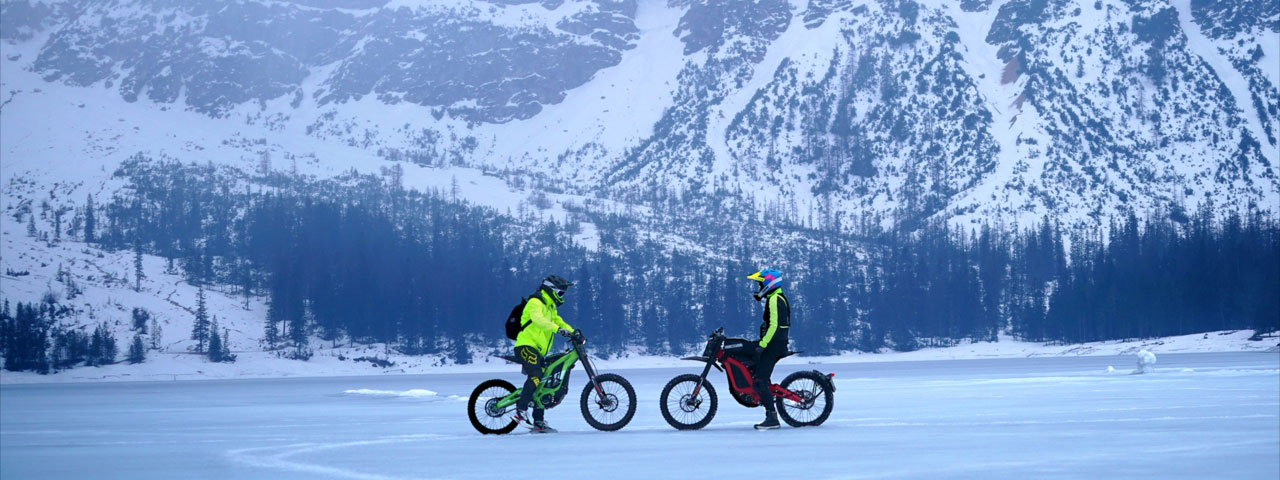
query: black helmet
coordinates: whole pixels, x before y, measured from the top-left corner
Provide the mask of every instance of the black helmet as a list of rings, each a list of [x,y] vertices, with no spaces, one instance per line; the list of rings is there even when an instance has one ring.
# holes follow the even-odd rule
[[[563,298],[567,288],[575,284],[570,282],[559,276],[554,274],[545,278],[540,287],[540,290],[546,292],[555,302],[557,306],[562,305],[564,301]]]

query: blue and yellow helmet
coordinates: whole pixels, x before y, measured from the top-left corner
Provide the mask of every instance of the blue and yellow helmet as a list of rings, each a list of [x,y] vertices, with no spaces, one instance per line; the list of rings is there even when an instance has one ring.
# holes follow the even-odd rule
[[[753,297],[758,301],[782,285],[782,275],[779,271],[770,269],[763,269],[748,276],[747,279],[756,282],[756,291],[753,292]]]

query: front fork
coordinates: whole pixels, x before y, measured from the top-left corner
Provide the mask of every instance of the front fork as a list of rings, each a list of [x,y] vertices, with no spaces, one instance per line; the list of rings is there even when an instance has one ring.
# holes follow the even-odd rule
[[[588,376],[589,381],[599,397],[603,399],[605,398],[605,394],[600,386],[596,381],[596,372],[588,357],[575,342],[574,347],[578,354],[580,360]]]
[[[712,367],[714,359],[709,359],[706,363],[702,372],[699,376],[700,380],[696,386],[692,393],[692,398],[698,398],[702,384],[702,383],[706,382],[707,375]]]

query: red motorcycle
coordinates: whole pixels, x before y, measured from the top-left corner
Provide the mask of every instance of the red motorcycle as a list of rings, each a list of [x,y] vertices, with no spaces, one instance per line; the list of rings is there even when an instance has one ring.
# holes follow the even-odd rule
[[[660,396],[662,414],[669,424],[678,430],[697,430],[709,424],[717,411],[718,401],[716,391],[706,378],[712,366],[727,374],[731,396],[742,405],[750,408],[759,407],[761,400],[754,388],[752,355],[755,342],[740,338],[725,338],[722,327],[710,334],[702,356],[681,358],[706,363],[701,375],[687,374],[674,377],[664,388]],[[769,390],[781,418],[791,427],[816,426],[822,424],[829,416],[833,408],[834,374],[824,374],[816,370],[793,372],[780,383],[770,385]],[[799,352],[789,352],[782,357],[789,356]]]

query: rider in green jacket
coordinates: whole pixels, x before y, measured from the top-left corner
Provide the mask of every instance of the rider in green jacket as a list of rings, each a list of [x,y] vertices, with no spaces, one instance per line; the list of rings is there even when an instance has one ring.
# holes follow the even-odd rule
[[[544,359],[549,350],[553,340],[552,335],[558,333],[570,334],[575,330],[558,315],[557,307],[563,304],[567,288],[574,284],[557,275],[552,275],[545,278],[536,294],[528,300],[521,314],[521,323],[522,329],[516,338],[514,347],[515,355],[521,359],[523,372],[527,377],[521,391],[514,420],[526,426],[536,433],[547,433],[556,431],[545,422],[543,409],[534,407],[531,423],[526,411],[541,380],[545,366]]]

